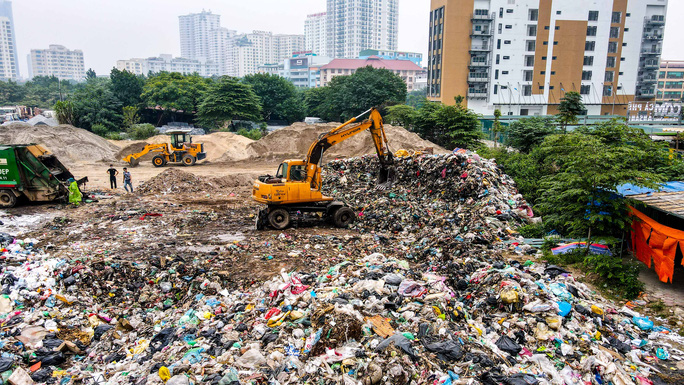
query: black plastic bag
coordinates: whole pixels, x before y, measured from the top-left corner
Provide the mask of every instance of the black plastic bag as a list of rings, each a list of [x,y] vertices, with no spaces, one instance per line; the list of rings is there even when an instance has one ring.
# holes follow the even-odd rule
[[[533,375],[521,373],[517,373],[504,380],[505,385],[536,385],[540,382]]]
[[[113,326],[104,324],[105,325],[100,325],[95,328],[94,330],[94,334],[93,339],[97,341],[99,341],[103,334],[107,332],[109,330],[113,328]]]
[[[48,367],[42,367],[41,369],[30,375],[31,379],[36,382],[39,383],[44,383],[48,381],[52,376],[53,370]]]
[[[44,339],[43,341],[43,345],[45,348],[53,350],[55,348],[59,347],[64,341],[60,339]]]
[[[279,333],[265,333],[262,338],[261,340],[264,345],[265,346],[272,342],[276,341],[279,335]]]
[[[510,354],[514,356],[518,354],[522,350],[521,346],[517,344],[514,340],[505,335],[497,340],[495,344],[501,350]]]
[[[463,358],[464,352],[461,344],[456,341],[452,340],[445,340],[447,341],[425,344],[424,343],[425,348],[429,351],[437,353],[438,358],[443,361],[458,361]]]
[[[9,357],[0,357],[0,372],[4,372],[8,370],[12,367],[14,363],[14,359]]]
[[[152,347],[153,352],[161,351],[163,348],[173,341],[175,337],[174,332],[175,334],[175,328],[171,327],[162,330],[156,335],[153,338],[150,343],[150,347]]]
[[[417,359],[417,356],[411,345],[411,342],[403,335],[399,333],[395,333],[395,334],[387,338],[378,344],[374,351],[378,352],[387,348],[391,344],[393,343],[408,355],[413,360]]]
[[[562,274],[566,274],[570,273],[566,270],[558,266],[553,265],[549,265],[544,271],[544,273],[548,275],[552,278],[554,278]]]

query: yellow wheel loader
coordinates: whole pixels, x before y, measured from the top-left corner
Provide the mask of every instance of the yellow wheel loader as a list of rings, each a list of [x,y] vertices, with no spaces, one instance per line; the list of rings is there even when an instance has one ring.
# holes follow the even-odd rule
[[[297,212],[308,213],[319,213],[338,227],[348,227],[354,220],[357,214],[342,202],[323,195],[321,191],[321,173],[322,155],[329,148],[365,130],[370,130],[379,160],[379,186],[385,186],[393,181],[395,177],[393,153],[389,151],[381,115],[376,109],[372,108],[319,137],[310,147],[307,156],[304,160],[285,160],[279,167],[275,176],[267,175],[259,177],[253,184],[253,200],[268,206],[258,212],[256,224],[257,229],[264,229],[267,224],[278,230],[286,228],[290,225],[292,215]],[[368,118],[359,124],[352,124],[368,113]]]
[[[186,166],[192,166],[199,160],[205,159],[206,155],[203,143],[192,143],[192,138],[189,134],[190,130],[176,130],[166,132],[171,138],[171,143],[155,144],[151,144],[144,146],[140,152],[128,155],[122,159],[127,162],[132,166],[136,166],[139,162],[139,159],[150,152],[157,153],[152,159],[152,164],[156,167],[160,167],[164,166],[168,163],[181,163]]]

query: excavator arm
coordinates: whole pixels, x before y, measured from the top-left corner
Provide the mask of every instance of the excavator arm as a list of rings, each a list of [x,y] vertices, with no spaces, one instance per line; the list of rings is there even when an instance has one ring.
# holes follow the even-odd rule
[[[161,144],[149,144],[144,147],[140,152],[128,155],[122,159],[132,166],[137,165],[138,159],[150,152],[159,152],[163,153],[168,154],[168,148],[166,143]]]
[[[311,145],[308,152],[306,160],[307,174],[307,181],[309,181],[312,189],[320,189],[320,169],[319,164],[321,161],[323,153],[329,148],[357,134],[366,130],[370,131],[380,163],[380,167],[379,184],[384,184],[390,182],[394,179],[393,158],[393,154],[389,151],[387,138],[384,129],[382,117],[374,107],[362,113],[327,133],[321,135],[318,140]],[[367,114],[369,115],[367,119],[356,125],[351,125]]]

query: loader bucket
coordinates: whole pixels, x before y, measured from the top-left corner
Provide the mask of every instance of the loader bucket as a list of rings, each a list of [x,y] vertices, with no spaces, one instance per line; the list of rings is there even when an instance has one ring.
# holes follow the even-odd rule
[[[138,165],[139,163],[139,159],[133,158],[132,157],[129,161],[129,165],[132,167],[134,167]]]

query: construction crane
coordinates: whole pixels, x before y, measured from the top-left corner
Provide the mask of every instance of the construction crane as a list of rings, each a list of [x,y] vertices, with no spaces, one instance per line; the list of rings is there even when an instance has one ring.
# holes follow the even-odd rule
[[[379,160],[379,185],[386,185],[394,180],[394,158],[388,147],[381,115],[374,107],[326,133],[322,134],[310,147],[305,160],[286,160],[280,164],[275,176],[268,175],[259,177],[253,184],[253,200],[268,206],[260,210],[257,216],[257,229],[263,229],[268,224],[277,229],[283,229],[289,226],[292,214],[298,212],[321,213],[323,217],[330,220],[338,227],[346,227],[353,223],[356,215],[352,209],[331,197],[324,196],[321,191],[321,164],[323,153],[329,148],[365,130],[370,131]],[[368,118],[360,123],[352,124],[368,113]]]
[[[128,155],[123,158],[123,161],[128,162],[131,166],[135,166],[139,163],[139,159],[150,152],[159,153],[152,158],[152,164],[156,167],[160,167],[164,166],[168,163],[181,163],[186,166],[192,166],[199,160],[205,159],[206,155],[203,143],[192,143],[192,138],[189,134],[190,130],[175,130],[165,133],[171,137],[171,143],[153,144],[145,145],[140,152]]]

